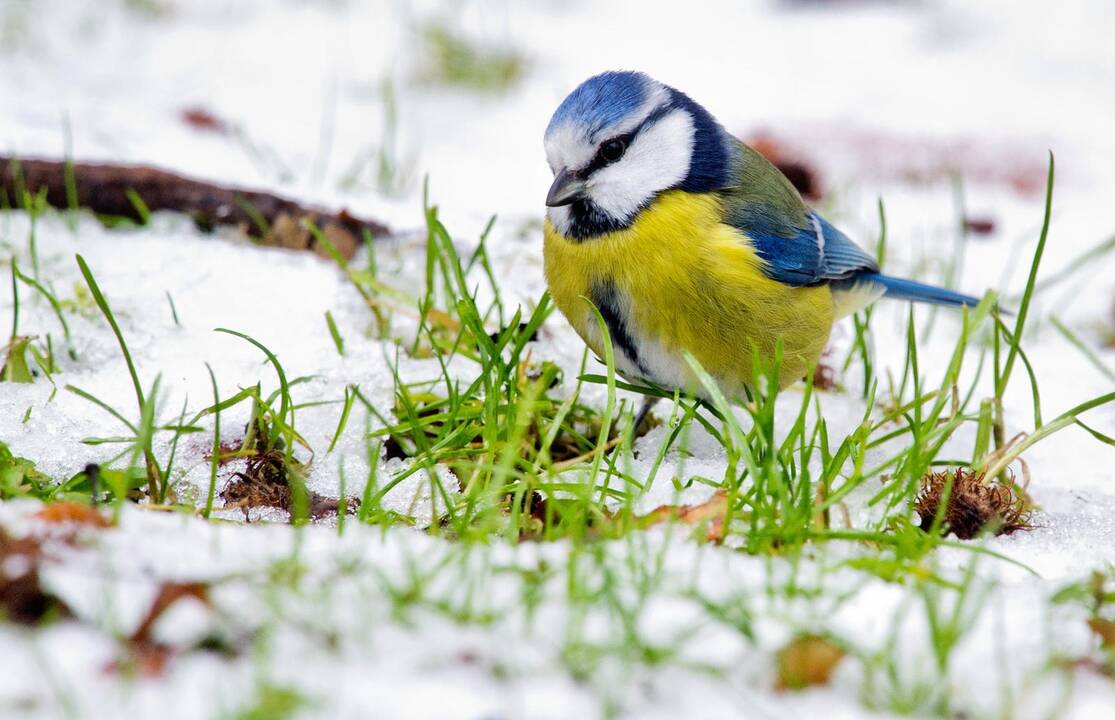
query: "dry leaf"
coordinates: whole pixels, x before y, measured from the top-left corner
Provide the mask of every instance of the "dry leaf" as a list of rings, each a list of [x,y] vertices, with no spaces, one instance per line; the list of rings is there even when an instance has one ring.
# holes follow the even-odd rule
[[[266,240],[268,244],[285,248],[298,250],[308,248],[311,243],[311,234],[308,228],[302,225],[299,219],[288,213],[282,211],[271,223],[271,231]]]
[[[1115,649],[1115,620],[1093,617],[1088,620],[1087,623],[1095,635],[1099,637],[1102,647]]]
[[[163,673],[169,661],[175,654],[175,649],[157,641],[151,636],[155,624],[169,608],[182,598],[192,597],[209,606],[208,585],[200,582],[163,583],[160,588],[147,613],[137,628],[127,640],[128,658],[123,661],[112,662],[105,669],[109,672],[120,672],[127,669],[145,677],[157,677]]]
[[[354,257],[361,244],[361,240],[346,228],[333,222],[326,221],[322,228],[323,234],[330,242],[335,250],[343,257],[350,260]],[[313,248],[314,252],[323,257],[330,257],[325,247],[315,241]],[[347,215],[347,210],[341,210],[342,217]]]
[[[0,615],[10,621],[25,624],[35,624],[52,612],[64,615],[69,614],[69,610],[61,600],[41,587],[39,574],[42,552],[40,541],[31,537],[13,538],[0,528]]]
[[[209,605],[208,590],[208,584],[197,582],[176,583],[172,582],[162,584],[147,614],[129,640],[135,644],[152,644],[151,632],[154,625],[157,621],[174,603],[183,598],[190,597],[200,600],[204,604]]]
[[[112,525],[96,508],[89,505],[75,502],[54,502],[43,507],[39,512],[35,513],[34,517],[52,524],[60,524],[81,525],[98,528],[106,528]]]
[[[973,235],[980,236],[986,236],[995,233],[996,225],[994,219],[987,217],[974,217],[970,216],[964,218],[964,227],[967,232]]]
[[[724,521],[728,510],[727,501],[727,493],[723,490],[718,490],[710,499],[702,503],[695,505],[671,506],[667,505],[659,506],[640,518],[644,523],[646,528],[671,519],[690,525],[701,525],[707,522],[706,539],[712,542],[718,542],[723,540],[725,534]]]
[[[179,116],[183,123],[196,130],[221,134],[227,134],[230,130],[229,125],[223,120],[210,111],[202,107],[190,107],[182,109]]]
[[[802,689],[810,686],[827,685],[835,668],[845,655],[845,651],[830,639],[815,635],[800,635],[791,640],[777,655],[777,675],[775,685],[776,689],[781,691]]]

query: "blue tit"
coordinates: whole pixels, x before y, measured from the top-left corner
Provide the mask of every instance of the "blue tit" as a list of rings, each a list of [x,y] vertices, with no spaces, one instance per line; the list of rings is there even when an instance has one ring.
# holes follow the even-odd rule
[[[753,358],[772,364],[781,342],[780,382],[784,386],[799,379],[817,362],[835,321],[883,297],[953,306],[976,305],[977,298],[880,273],[876,260],[805,203],[786,177],[760,154],[728,133],[707,110],[683,93],[637,72],[606,72],[582,82],[557,108],[544,134],[545,151],[554,179],[546,198],[547,212],[544,233],[544,271],[553,300],[589,347],[601,358],[604,337],[590,302],[599,310],[614,348],[617,372],[630,379],[701,393],[685,353],[691,354],[729,396],[738,396],[753,380]]]

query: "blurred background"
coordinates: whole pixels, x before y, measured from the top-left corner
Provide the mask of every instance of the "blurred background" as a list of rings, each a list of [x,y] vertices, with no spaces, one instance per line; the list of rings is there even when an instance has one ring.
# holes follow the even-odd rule
[[[550,179],[540,140],[550,114],[566,93],[591,74],[611,68],[640,69],[692,95],[734,131],[780,164],[811,200],[868,247],[877,233],[877,199],[886,198],[895,230],[893,259],[933,274],[933,263],[949,262],[958,221],[971,244],[970,281],[1003,288],[1009,283],[1015,244],[1032,241],[1040,216],[1048,149],[1057,152],[1059,174],[1054,255],[1078,253],[1111,232],[1115,150],[1110,134],[1115,111],[1115,5],[1105,0],[1065,0],[1057,4],[959,0],[855,1],[590,2],[583,0],[0,0],[0,152],[36,157],[145,163],[224,183],[274,190],[309,201],[350,208],[401,230],[419,225],[423,178],[453,232],[474,237],[493,213],[501,217],[496,237],[514,236],[536,248],[543,198]]]
[[[448,212],[537,212],[547,180],[540,139],[550,113],[565,94],[588,75],[617,67],[643,70],[703,102],[733,131],[814,164],[830,190],[850,182],[924,181],[950,171],[964,171],[973,183],[1005,184],[1025,193],[1041,189],[1047,147],[1070,159],[1111,158],[1110,126],[1115,114],[1115,7],[1105,0],[1067,0],[1059,3],[935,0],[888,2],[762,0],[690,3],[565,0],[1,0],[0,5],[0,142],[4,151],[31,156],[60,156],[70,132],[76,157],[154,163],[199,176],[337,198],[388,214],[400,198],[414,198],[425,175]],[[1107,164],[1080,163],[1080,179],[1099,180],[1087,172]]]

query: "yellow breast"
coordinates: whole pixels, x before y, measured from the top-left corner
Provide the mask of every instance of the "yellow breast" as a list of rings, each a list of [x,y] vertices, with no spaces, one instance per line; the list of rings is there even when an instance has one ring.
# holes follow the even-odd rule
[[[565,237],[548,220],[545,227],[545,275],[555,303],[594,352],[601,356],[601,341],[594,312],[582,298],[592,298],[601,287],[612,288],[640,362],[621,356],[617,363],[626,376],[641,376],[663,386],[695,390],[694,381],[681,354],[686,349],[718,380],[725,391],[734,394],[751,382],[753,347],[765,362],[772,362],[778,340],[783,343],[782,385],[796,381],[820,357],[834,320],[833,299],[828,286],[793,287],[772,280],[761,272],[761,261],[744,235],[721,221],[720,201],[713,195],[671,191],[663,194],[626,229],[581,241]]]

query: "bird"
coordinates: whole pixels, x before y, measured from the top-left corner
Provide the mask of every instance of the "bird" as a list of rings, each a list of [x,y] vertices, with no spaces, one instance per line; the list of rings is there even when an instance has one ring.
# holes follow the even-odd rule
[[[821,357],[834,323],[882,297],[959,307],[979,304],[975,297],[881,273],[877,261],[805,202],[787,178],[759,153],[726,131],[710,112],[682,92],[638,71],[607,71],[583,81],[558,105],[544,133],[544,150],[553,178],[545,200],[544,275],[554,303],[598,359],[604,357],[605,336],[611,341],[616,373],[631,381],[708,398],[690,356],[727,397],[742,399],[757,378],[755,360],[769,368],[781,353],[777,384],[783,388],[803,378]]]

